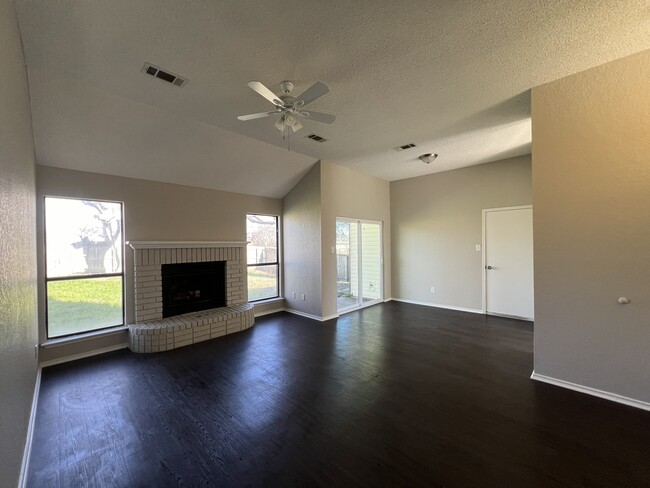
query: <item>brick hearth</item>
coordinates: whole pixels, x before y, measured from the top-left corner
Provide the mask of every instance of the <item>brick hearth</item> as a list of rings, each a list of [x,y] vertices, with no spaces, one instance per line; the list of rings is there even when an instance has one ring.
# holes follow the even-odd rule
[[[253,307],[248,302],[246,279],[245,250],[246,242],[138,242],[127,243],[134,249],[135,303],[135,323],[129,325],[129,347],[135,352],[157,352],[184,346],[248,328],[254,324]],[[211,261],[226,261],[226,307],[191,313],[162,319],[162,285],[161,266],[165,264],[206,262]]]

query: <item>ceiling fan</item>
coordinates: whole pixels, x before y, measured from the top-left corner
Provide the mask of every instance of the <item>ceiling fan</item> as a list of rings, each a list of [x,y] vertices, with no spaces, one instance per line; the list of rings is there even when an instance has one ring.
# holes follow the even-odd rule
[[[275,105],[275,110],[271,111],[238,116],[237,118],[242,121],[252,120],[276,115],[280,116],[274,124],[276,128],[284,133],[285,129],[291,128],[294,133],[304,127],[298,118],[304,118],[323,123],[331,124],[335,119],[334,115],[318,112],[303,110],[305,106],[329,92],[328,86],[321,82],[316,82],[299,96],[295,97],[291,95],[294,85],[291,81],[283,81],[280,85],[283,95],[278,96],[260,82],[256,81],[250,81],[248,86],[269,101]]]

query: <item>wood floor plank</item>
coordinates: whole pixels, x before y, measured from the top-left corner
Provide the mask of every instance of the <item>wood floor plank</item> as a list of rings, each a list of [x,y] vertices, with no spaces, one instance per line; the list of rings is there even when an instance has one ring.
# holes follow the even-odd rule
[[[530,380],[533,330],[530,322],[389,302],[322,323],[282,312],[257,319],[255,327],[244,332],[160,354],[138,355],[124,350],[44,369],[28,486],[279,486],[299,486],[556,487],[650,487],[650,413]]]

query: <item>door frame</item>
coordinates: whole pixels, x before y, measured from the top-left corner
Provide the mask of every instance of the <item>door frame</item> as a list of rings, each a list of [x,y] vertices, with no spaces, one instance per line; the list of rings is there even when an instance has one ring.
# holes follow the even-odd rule
[[[358,302],[356,306],[352,306],[339,310],[337,305],[337,314],[343,314],[377,304],[383,302],[384,292],[384,271],[383,240],[383,221],[379,221],[347,217],[340,217],[336,216],[335,221],[341,221],[354,222],[358,224],[358,232],[361,236],[361,224],[366,223],[379,225],[379,269],[380,283],[379,298],[366,303]],[[359,287],[362,288],[362,236],[360,242],[358,253],[358,258],[359,264],[358,279]],[[362,298],[359,293],[358,300]],[[337,277],[337,271],[333,275]],[[334,265],[336,268],[336,259]]]
[[[533,209],[533,205],[531,204],[518,206],[501,207],[482,209],[482,242],[481,246],[482,264],[482,313],[487,316],[487,271],[486,267],[487,263],[486,254],[486,221],[487,213],[491,212],[508,211],[514,210]],[[533,274],[534,272],[534,262],[533,264]],[[533,319],[524,319],[528,321]],[[516,317],[522,319],[524,318],[518,317]]]

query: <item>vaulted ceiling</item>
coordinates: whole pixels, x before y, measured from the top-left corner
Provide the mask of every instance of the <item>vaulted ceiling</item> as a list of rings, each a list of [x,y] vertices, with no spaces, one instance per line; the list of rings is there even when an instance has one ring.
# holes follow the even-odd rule
[[[530,153],[530,88],[650,47],[650,4],[645,0],[458,1],[404,0],[400,1],[212,0],[17,0],[30,85],[37,161],[41,164],[281,198],[319,158],[391,181]],[[331,90],[309,108],[338,116],[331,126],[304,120],[304,128],[288,140],[274,127],[272,117],[241,123],[236,115],[271,110],[273,106],[246,86],[255,79],[278,93],[281,80],[293,80],[298,94],[319,79]],[[189,79],[180,89],[141,72],[146,61]],[[416,157],[428,151],[440,156],[428,166]],[[304,137],[312,132],[329,140],[320,144]],[[415,148],[397,153],[392,147],[415,142]]]

